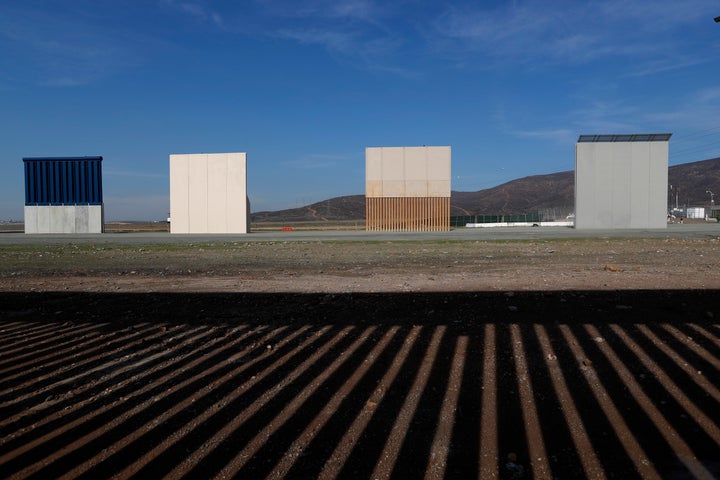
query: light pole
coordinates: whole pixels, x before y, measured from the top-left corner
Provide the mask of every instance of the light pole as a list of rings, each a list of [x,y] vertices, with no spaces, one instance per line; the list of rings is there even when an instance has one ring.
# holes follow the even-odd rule
[[[709,190],[706,190],[706,194],[707,192],[710,196],[710,199],[711,209],[714,205],[714,193]]]
[[[679,204],[678,206],[679,198],[679,190],[677,186],[673,187],[673,185],[669,185],[670,193],[670,207],[672,211],[678,211],[679,209]],[[675,205],[673,209],[672,207],[672,195],[674,189],[675,195]]]

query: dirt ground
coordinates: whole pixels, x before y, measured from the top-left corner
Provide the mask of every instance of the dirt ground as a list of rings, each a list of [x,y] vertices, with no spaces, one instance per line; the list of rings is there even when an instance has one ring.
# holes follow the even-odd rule
[[[716,239],[576,239],[572,240],[485,242],[268,242],[134,246],[100,245],[7,246],[0,248],[0,478],[507,478],[522,468],[522,478],[720,478],[720,245]]]
[[[226,292],[379,292],[446,291],[671,289],[720,288],[720,242],[716,239],[690,240],[672,239],[589,239],[485,242],[479,241],[440,242],[255,242],[216,244],[121,246],[84,244],[26,247],[6,247],[0,250],[0,291],[29,291]]]

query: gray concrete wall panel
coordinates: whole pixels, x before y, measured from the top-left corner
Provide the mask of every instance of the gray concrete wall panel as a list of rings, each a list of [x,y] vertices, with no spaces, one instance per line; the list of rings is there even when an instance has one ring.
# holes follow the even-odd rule
[[[47,233],[52,232],[51,223],[51,208],[47,206],[38,206],[33,208],[37,209],[37,229],[36,233]]]
[[[29,234],[33,234],[38,233],[38,208],[35,206],[27,206],[27,204],[24,208],[24,229],[25,233]]]
[[[652,228],[667,228],[667,203],[668,181],[668,168],[669,146],[668,142],[651,142],[650,147],[649,174],[650,178],[649,193],[649,226]]]
[[[73,233],[75,225],[75,220],[72,209],[74,207],[60,206],[51,206],[50,215],[50,227],[52,232],[57,233]]]
[[[575,227],[580,229],[666,228],[666,195],[667,185],[668,141],[634,142],[585,142],[576,144],[575,183],[576,192],[575,219]]]
[[[104,230],[104,207],[97,205],[87,205],[88,213],[88,220],[87,224],[88,232],[86,233],[102,233]]]
[[[25,234],[37,234],[60,233],[64,234],[87,233],[103,233],[103,205],[52,205],[50,206],[25,206],[24,210],[25,216]]]
[[[89,233],[89,217],[90,215],[89,206],[85,205],[79,205],[75,207],[75,218],[74,233]]]

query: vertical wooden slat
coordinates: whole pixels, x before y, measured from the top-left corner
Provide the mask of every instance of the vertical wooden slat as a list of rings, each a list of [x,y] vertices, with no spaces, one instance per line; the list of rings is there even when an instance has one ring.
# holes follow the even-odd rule
[[[450,197],[421,197],[417,198],[401,197],[378,197],[376,198],[366,198],[366,231],[446,231],[450,229]]]
[[[367,198],[366,196],[366,230],[372,230],[372,223],[373,209],[372,207],[373,203],[373,199],[371,198]]]
[[[436,199],[432,197],[431,202],[431,211],[432,209],[431,216],[431,230],[435,231],[436,227],[436,216],[437,218],[436,209]]]
[[[366,231],[370,230],[369,226],[370,226],[371,209],[370,208],[371,201],[369,197],[366,197]]]

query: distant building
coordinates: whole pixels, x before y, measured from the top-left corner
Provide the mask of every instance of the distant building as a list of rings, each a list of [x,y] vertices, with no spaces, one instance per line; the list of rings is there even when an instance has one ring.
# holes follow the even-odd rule
[[[250,208],[247,196],[247,153],[217,153],[213,154],[170,154],[170,233],[249,233]]]
[[[668,145],[671,134],[634,134],[630,135],[581,135],[576,145],[575,170],[575,229],[608,229],[667,228]]]
[[[366,231],[442,231],[450,229],[451,161],[451,146],[424,146],[420,147],[366,147]]]
[[[24,215],[25,233],[30,234],[53,233],[102,233],[104,223],[104,211],[102,191],[102,156],[90,156],[88,157],[57,157],[23,158],[25,173],[25,200]]]
[[[703,207],[690,207],[686,209],[686,217],[689,219],[706,219],[706,209]]]

